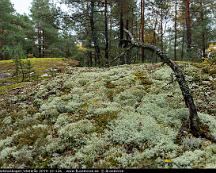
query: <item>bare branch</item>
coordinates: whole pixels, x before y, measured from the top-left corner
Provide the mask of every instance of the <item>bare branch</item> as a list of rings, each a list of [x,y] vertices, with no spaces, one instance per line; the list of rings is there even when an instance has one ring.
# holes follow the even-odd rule
[[[210,140],[216,142],[216,137],[212,136],[209,132],[210,131],[206,131],[206,125],[202,124],[198,116],[197,110],[192,96],[184,75],[180,67],[165,54],[158,48],[156,46],[152,45],[145,45],[142,43],[135,40],[132,34],[128,30],[124,29],[125,32],[127,33],[131,40],[130,39],[131,46],[113,60],[113,61],[118,59],[122,56],[124,55],[133,48],[135,47],[147,49],[156,53],[161,59],[161,61],[168,65],[173,71],[175,75],[182,93],[185,103],[189,110],[189,118],[185,124],[187,124],[188,130],[196,137],[205,137],[205,138]],[[180,128],[180,133],[178,137],[182,135],[183,130],[181,129]],[[186,128],[183,124],[182,128]]]

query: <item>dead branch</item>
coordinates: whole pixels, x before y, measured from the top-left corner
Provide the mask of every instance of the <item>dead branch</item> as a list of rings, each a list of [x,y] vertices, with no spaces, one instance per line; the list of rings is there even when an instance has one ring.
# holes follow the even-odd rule
[[[134,46],[133,45],[128,48],[123,52],[116,57],[111,61],[108,63],[106,63],[105,67],[109,67],[110,65],[111,64],[123,56],[125,56]]]
[[[160,57],[162,62],[168,65],[173,71],[175,75],[182,93],[185,103],[189,110],[189,116],[188,120],[184,123],[178,134],[177,138],[181,137],[186,126],[188,128],[186,129],[196,137],[203,137],[212,141],[216,142],[216,137],[212,136],[209,132],[208,128],[206,128],[206,125],[202,124],[198,116],[197,110],[192,96],[184,75],[180,67],[165,54],[160,49],[153,45],[146,45],[142,43],[135,40],[133,36],[128,30],[124,29],[124,30],[128,35],[130,37],[130,41],[131,45],[128,49],[113,60],[115,60],[122,56],[133,48],[135,47],[147,49],[154,52]]]

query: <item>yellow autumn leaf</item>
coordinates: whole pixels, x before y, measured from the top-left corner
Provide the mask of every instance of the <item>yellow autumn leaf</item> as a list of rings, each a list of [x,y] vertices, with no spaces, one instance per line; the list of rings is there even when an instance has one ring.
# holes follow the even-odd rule
[[[171,163],[174,162],[170,159],[165,159],[164,162],[167,163]]]

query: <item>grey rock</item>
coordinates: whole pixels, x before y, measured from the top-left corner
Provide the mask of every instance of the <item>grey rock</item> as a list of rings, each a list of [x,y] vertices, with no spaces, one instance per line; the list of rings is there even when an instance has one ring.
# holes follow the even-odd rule
[[[12,77],[12,74],[8,73],[0,73],[0,79],[5,78]]]

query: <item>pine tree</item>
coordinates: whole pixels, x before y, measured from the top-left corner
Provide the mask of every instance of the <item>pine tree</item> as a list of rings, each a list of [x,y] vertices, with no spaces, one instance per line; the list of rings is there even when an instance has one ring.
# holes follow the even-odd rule
[[[36,33],[35,34],[37,39],[35,40],[37,41],[38,55],[36,56],[41,57],[48,56],[51,54],[51,50],[49,50],[51,44],[58,40],[58,31],[56,23],[56,11],[55,7],[51,4],[49,0],[33,0],[31,10],[31,14],[33,21],[35,24],[35,29]]]
[[[14,16],[13,15],[14,10],[12,6],[12,5],[9,0],[1,0],[0,3],[0,37],[0,59],[2,59],[6,58],[6,53],[5,55],[4,47],[11,45],[13,41],[14,31],[13,24],[12,24]]]

